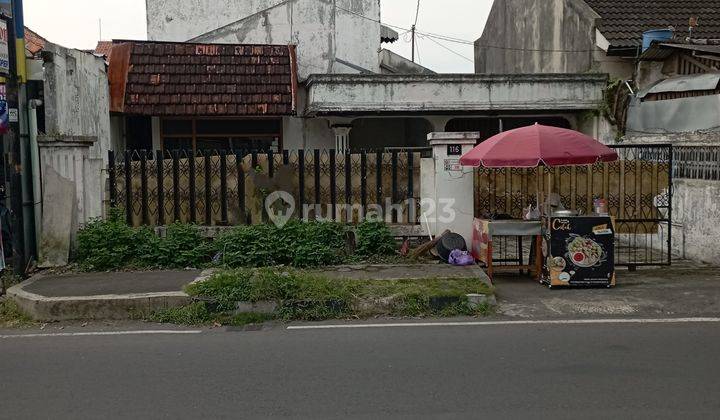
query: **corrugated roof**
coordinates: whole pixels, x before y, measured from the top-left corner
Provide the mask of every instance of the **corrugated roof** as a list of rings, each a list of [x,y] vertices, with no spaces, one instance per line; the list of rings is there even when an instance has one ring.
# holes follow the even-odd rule
[[[295,114],[297,84],[295,46],[169,43],[134,41],[115,41],[109,59],[109,73],[111,93],[111,111],[129,114],[160,116],[277,116]]]
[[[643,52],[641,59],[645,60],[658,61],[663,60],[680,50],[716,55],[720,57],[720,45],[704,44],[674,43],[662,43],[654,42],[649,49]]]
[[[636,47],[642,45],[642,32],[653,29],[663,29],[672,26],[676,31],[676,38],[685,39],[688,34],[689,20],[692,16],[699,18],[699,25],[693,33],[693,38],[706,39],[720,38],[720,2],[716,0],[659,0],[655,1],[635,0],[584,0],[601,18],[598,28],[613,47],[618,48]]]

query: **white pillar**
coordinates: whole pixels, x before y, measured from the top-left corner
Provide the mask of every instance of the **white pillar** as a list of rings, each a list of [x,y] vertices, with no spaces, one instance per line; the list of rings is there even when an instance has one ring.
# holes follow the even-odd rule
[[[462,235],[466,239],[468,250],[471,245],[472,235],[472,224],[475,216],[474,211],[474,172],[473,168],[459,166],[460,157],[474,148],[480,137],[478,132],[449,132],[447,133],[429,133],[428,139],[433,151],[432,161],[426,159],[421,165],[421,170],[423,209],[429,219],[431,233],[436,236],[446,230]]]
[[[350,149],[350,134],[352,127],[351,125],[333,125],[332,128],[335,135],[335,147],[338,153],[344,153]]]

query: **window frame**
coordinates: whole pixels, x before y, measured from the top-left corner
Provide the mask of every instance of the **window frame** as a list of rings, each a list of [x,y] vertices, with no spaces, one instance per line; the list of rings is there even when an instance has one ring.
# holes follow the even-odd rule
[[[165,139],[191,139],[193,153],[197,153],[197,142],[198,138],[207,139],[223,139],[252,138],[259,138],[278,139],[278,144],[276,152],[281,152],[284,150],[283,143],[283,117],[185,117],[162,117],[160,120],[160,144],[161,150],[165,150]],[[214,134],[198,134],[197,129],[197,120],[230,120],[237,121],[250,120],[254,121],[263,120],[274,121],[279,122],[279,132],[271,133],[261,133],[257,134],[236,132],[238,133]],[[192,125],[192,133],[178,134],[165,134],[165,125],[167,121],[179,121],[177,120],[191,121]],[[225,150],[234,150],[229,147]]]

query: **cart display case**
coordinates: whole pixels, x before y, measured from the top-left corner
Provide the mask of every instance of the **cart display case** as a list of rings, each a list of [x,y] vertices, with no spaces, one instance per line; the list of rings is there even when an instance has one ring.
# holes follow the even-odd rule
[[[568,286],[581,287],[613,287],[616,283],[616,277],[614,259],[614,250],[615,231],[614,220],[608,216],[579,216],[575,217],[550,217],[544,219],[543,234],[543,254],[544,258],[542,282],[550,287]]]

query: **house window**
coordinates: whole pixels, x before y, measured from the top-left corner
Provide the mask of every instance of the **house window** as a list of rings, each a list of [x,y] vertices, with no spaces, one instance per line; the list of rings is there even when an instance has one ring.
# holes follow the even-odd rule
[[[162,120],[161,129],[162,142],[164,150],[187,150],[194,151],[221,150],[249,150],[265,152],[270,151],[278,152],[282,150],[282,120],[278,118],[254,119],[226,119],[196,118],[190,119],[166,118]]]

